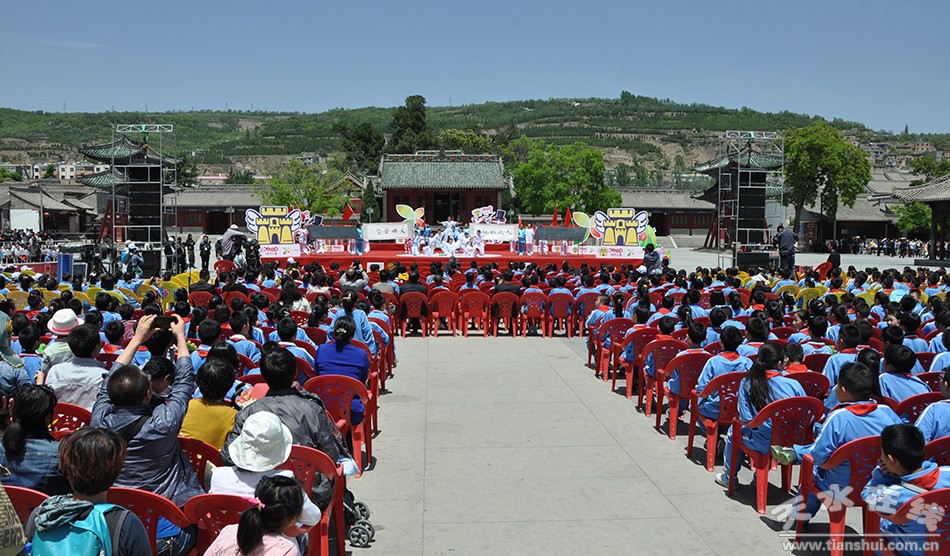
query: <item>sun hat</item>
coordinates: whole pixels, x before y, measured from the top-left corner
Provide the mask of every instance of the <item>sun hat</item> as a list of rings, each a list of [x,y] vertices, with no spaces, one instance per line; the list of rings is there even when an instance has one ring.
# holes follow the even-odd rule
[[[272,470],[289,458],[293,443],[293,439],[289,428],[282,423],[279,417],[275,414],[266,411],[255,413],[247,418],[238,437],[228,447],[228,452],[233,463],[241,469],[254,472],[260,472]]]
[[[127,247],[130,250],[137,250],[137,245],[136,247],[135,243],[129,243]]]
[[[50,332],[57,335],[67,335],[73,328],[83,323],[72,309],[61,309],[55,312],[53,317],[49,322],[47,327]]]

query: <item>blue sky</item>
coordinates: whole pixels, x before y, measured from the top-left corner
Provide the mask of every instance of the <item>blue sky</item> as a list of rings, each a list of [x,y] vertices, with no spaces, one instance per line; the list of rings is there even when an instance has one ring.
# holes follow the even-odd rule
[[[141,110],[256,109],[316,112],[336,107],[395,106],[410,94],[423,94],[431,106],[534,98],[617,97],[622,90],[679,101],[774,111],[785,110],[860,121],[873,128],[900,131],[906,123],[912,132],[950,132],[950,72],[945,71],[949,46],[945,38],[950,6],[947,2],[840,1],[752,2],[668,1],[664,2],[492,0],[474,2],[405,0],[349,2],[167,0],[163,2],[9,2],[4,6],[5,24],[0,39],[0,106],[34,110],[67,111]]]

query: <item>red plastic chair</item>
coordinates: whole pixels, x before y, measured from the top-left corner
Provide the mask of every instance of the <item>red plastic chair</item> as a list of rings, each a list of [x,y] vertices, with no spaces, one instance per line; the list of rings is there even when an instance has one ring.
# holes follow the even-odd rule
[[[437,337],[441,318],[447,319],[447,326],[451,335],[455,338],[458,318],[459,296],[451,291],[438,291],[432,298],[429,303],[430,325],[433,336]]]
[[[174,525],[184,529],[192,524],[179,507],[166,498],[157,494],[139,489],[119,487],[111,487],[107,494],[107,502],[119,505],[135,514],[141,521],[149,535],[149,541],[153,554],[157,554],[156,541],[157,528],[160,516],[164,518]]]
[[[634,362],[626,362],[621,356],[620,361],[624,369],[625,381],[625,395],[627,399],[632,399],[633,383],[635,375],[639,370],[643,363],[642,354],[647,345],[654,340],[658,333],[657,329],[650,327],[637,329],[633,332],[622,341],[624,349],[629,344],[633,345]],[[616,390],[616,372],[612,384],[612,391]]]
[[[238,524],[242,513],[254,505],[249,499],[241,496],[224,494],[201,494],[193,497],[186,502],[183,508],[184,513],[188,519],[198,524],[198,535],[196,548],[199,554],[203,554],[225,526]]]
[[[370,368],[366,384],[369,394],[369,404],[364,404],[364,418],[368,421],[369,425],[370,436],[378,432],[378,402],[380,394],[380,386],[379,357],[373,355],[371,350],[367,344],[357,340],[351,340],[351,344],[363,350],[366,354],[370,362]]]
[[[590,331],[590,341],[588,341],[588,366],[591,366],[591,358],[593,357],[595,376],[602,376],[605,383],[608,379],[609,367],[612,352],[604,350],[607,339],[612,344],[623,341],[627,331],[635,325],[633,319],[623,318],[613,318],[603,322],[595,329]],[[614,360],[614,376],[619,372],[618,361]]]
[[[527,336],[528,323],[534,323],[540,330],[542,338],[547,335],[546,330],[550,315],[547,310],[547,297],[544,293],[536,292],[527,292],[521,295],[521,304],[523,308],[523,312],[521,318],[521,332],[523,337]]]
[[[641,363],[638,374],[640,382],[638,397],[638,408],[642,407],[644,394],[646,395],[645,414],[648,418],[652,412],[654,398],[657,394],[655,387],[655,378],[647,375],[645,371],[646,360],[649,355],[653,355],[654,361],[654,369],[658,371],[664,368],[681,352],[689,348],[688,344],[678,340],[668,339],[650,341],[638,357]],[[658,411],[662,409],[658,402]]]
[[[343,495],[345,488],[345,479],[340,468],[325,453],[313,448],[294,445],[287,461],[277,468],[291,470],[302,485],[304,492],[311,493],[317,474],[323,475],[324,479],[333,483],[333,493],[327,511],[322,512],[320,522],[309,531],[309,549],[315,551],[319,546],[318,554],[329,555],[329,531],[331,516],[334,523],[334,536],[336,540],[337,556],[345,556],[345,540],[343,506]]]
[[[309,342],[297,339],[294,339],[293,342],[296,346],[302,349],[308,353],[312,358],[316,359],[316,348]]]
[[[919,362],[925,371],[929,371],[934,359],[937,354],[932,352],[920,352],[916,354]]]
[[[241,299],[247,304],[251,303],[248,298],[244,293],[237,291],[226,291],[221,294],[222,298],[226,304],[230,307],[233,300],[236,299]]]
[[[514,337],[516,336],[520,317],[520,299],[517,294],[510,292],[499,292],[491,296],[491,307],[490,324],[493,336],[497,338],[500,323],[504,321],[506,330]]]
[[[599,293],[589,292],[581,295],[574,301],[571,312],[574,323],[574,330],[578,331],[579,335],[583,336],[586,331],[585,323],[589,315],[598,305]]]
[[[706,345],[703,349],[708,352],[714,355],[717,355],[723,352],[723,349],[720,341],[717,340]]]
[[[786,340],[793,334],[797,333],[799,331],[793,327],[786,327],[778,327],[771,329],[771,332],[776,335],[778,339]]]
[[[950,465],[950,436],[946,436],[941,438],[935,439],[930,442],[926,445],[926,457],[928,460],[932,459],[936,462],[938,466],[945,466]]]
[[[559,292],[547,295],[547,300],[549,305],[550,317],[547,333],[548,337],[552,337],[555,325],[560,324],[566,335],[569,338],[573,336],[574,326],[574,318],[571,312],[574,305],[574,298],[569,293]]]
[[[720,375],[711,380],[702,392],[696,392],[695,388],[691,393],[690,418],[687,449],[686,456],[691,460],[697,420],[702,420],[706,433],[707,448],[706,469],[710,472],[714,471],[716,444],[720,425],[731,425],[737,414],[738,389],[741,379],[746,376],[746,372],[733,372]],[[709,419],[699,413],[698,408],[698,398],[709,396],[718,391],[720,400],[718,420]]]
[[[295,356],[295,361],[296,363],[298,378],[302,373],[308,380],[316,376],[315,370],[313,366],[305,360],[303,358]],[[244,381],[245,376],[240,379]],[[249,377],[256,375],[248,375]]]
[[[292,319],[296,322],[297,326],[302,328],[307,326],[309,321],[310,313],[305,311],[299,311],[293,310],[289,312]]]
[[[254,369],[258,368],[259,365],[253,362],[253,360],[247,356],[239,353],[238,355],[239,363],[237,370],[237,376],[240,377],[246,374]]]
[[[940,392],[940,382],[942,379],[944,372],[925,372],[920,374],[916,375],[917,377],[928,385],[933,392]]]
[[[385,388],[385,382],[387,377],[393,377],[393,369],[395,362],[395,337],[391,330],[390,325],[384,320],[370,316],[369,321],[378,325],[389,338],[389,343],[386,349],[385,357],[381,359],[384,364],[385,370],[380,376],[383,388]]]
[[[866,527],[868,516],[868,508],[861,496],[862,490],[870,479],[881,453],[881,438],[879,434],[849,442],[839,447],[820,468],[831,469],[848,462],[850,466],[850,478],[847,502],[839,500],[827,501],[818,490],[813,481],[814,462],[810,454],[805,455],[801,464],[799,491],[800,500],[807,500],[809,494],[816,494],[828,510],[830,526],[831,556],[840,556],[844,553],[841,549],[846,525],[846,514],[849,506],[854,506],[862,509],[863,522]],[[800,541],[805,521],[796,519],[796,540]]]
[[[895,412],[905,422],[912,424],[916,422],[918,418],[925,408],[934,403],[942,400],[944,396],[939,392],[930,392],[912,396],[901,401],[897,406]]]
[[[28,519],[37,506],[50,497],[46,494],[39,491],[27,488],[8,485],[1,486],[6,492],[22,525],[26,524]]]
[[[219,449],[201,440],[183,436],[179,436],[178,439],[180,447],[188,458],[195,472],[202,487],[206,490],[211,486],[205,483],[205,474],[207,466],[209,462],[218,467],[223,466],[223,462],[220,453]]]
[[[830,386],[830,380],[824,375],[818,372],[804,371],[802,372],[795,372],[787,374],[785,377],[798,381],[802,386],[808,396],[821,400],[827,397]]]
[[[400,300],[399,321],[401,325],[401,333],[404,338],[406,335],[406,331],[409,319],[415,318],[419,319],[421,332],[423,338],[427,337],[429,322],[428,318],[423,312],[423,308],[427,306],[428,302],[428,297],[424,294],[416,292],[408,292],[401,295]]]
[[[823,373],[824,368],[828,360],[831,356],[831,354],[818,353],[815,353],[804,356],[803,362],[809,370],[818,373]]]
[[[791,397],[769,403],[748,423],[742,423],[736,416],[733,421],[731,463],[734,470],[738,471],[740,449],[749,456],[756,478],[756,499],[757,509],[760,514],[765,514],[768,486],[768,475],[771,468],[772,458],[770,453],[763,454],[746,448],[742,440],[742,425],[757,428],[771,418],[772,424],[772,437],[769,445],[789,446],[809,444],[814,439],[813,424],[824,415],[825,409],[822,401],[809,397]],[[791,478],[791,466],[783,466],[782,483],[784,489],[788,491]],[[729,480],[728,495],[732,495],[735,479],[735,473]]]
[[[236,264],[232,261],[224,259],[214,262],[213,268],[216,274],[220,274],[231,271],[236,270]]]
[[[880,536],[880,522],[882,518],[887,520],[896,525],[902,525],[923,518],[935,524],[934,530],[928,532],[931,536],[926,538],[928,549],[924,552],[924,556],[945,556],[950,545],[950,521],[944,517],[944,510],[950,506],[950,489],[937,489],[916,496],[910,499],[892,514],[883,516],[872,509],[868,510],[867,523],[865,529],[865,539],[875,539]],[[897,556],[898,553],[885,548],[882,552],[885,556]]]
[[[203,291],[196,291],[189,294],[188,299],[189,304],[194,307],[197,306],[207,307],[210,303],[214,296],[212,293]]]
[[[63,402],[58,402],[54,410],[54,415],[52,423],[50,427],[50,432],[65,431],[74,431],[80,428],[87,426],[91,423],[91,412],[83,407]]]
[[[279,291],[278,294],[274,294],[274,293],[265,289],[263,289],[259,292],[262,294],[266,297],[268,298],[269,302],[273,303],[278,301],[279,296]]]
[[[697,352],[695,353],[681,353],[677,355],[663,368],[657,368],[655,381],[657,396],[657,404],[655,428],[659,431],[664,397],[669,403],[669,438],[675,441],[680,399],[684,392],[688,398],[694,389],[706,362],[713,356],[707,352]],[[679,394],[672,393],[666,385],[673,372],[678,372],[680,384]]]
[[[353,454],[358,470],[357,477],[361,476],[364,467],[362,450],[365,442],[366,448],[366,460],[367,464],[372,462],[372,435],[367,433],[367,422],[365,415],[371,408],[370,396],[364,384],[355,379],[349,377],[336,375],[323,375],[308,380],[304,385],[304,390],[318,395],[332,418],[343,433],[350,431],[353,443]],[[355,426],[352,422],[350,410],[354,397],[358,397],[362,400],[364,407],[364,420]]]
[[[459,318],[463,336],[467,338],[469,329],[469,321],[474,321],[476,328],[481,327],[483,332],[483,336],[487,337],[489,326],[489,315],[491,304],[491,300],[488,295],[482,292],[477,292],[473,290],[466,290],[466,292],[470,291],[473,293],[467,293],[461,296],[460,303]]]
[[[322,344],[327,342],[327,332],[321,328],[317,327],[304,326],[303,328],[306,335],[312,342],[318,346]]]

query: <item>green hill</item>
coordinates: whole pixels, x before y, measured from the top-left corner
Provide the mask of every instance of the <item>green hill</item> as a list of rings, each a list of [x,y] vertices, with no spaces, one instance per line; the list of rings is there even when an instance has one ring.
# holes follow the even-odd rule
[[[814,117],[789,112],[767,113],[744,108],[732,109],[699,104],[685,104],[625,93],[616,99],[559,99],[495,102],[449,107],[428,107],[427,115],[430,127],[475,129],[487,134],[523,135],[556,143],[583,142],[663,166],[680,154],[688,164],[709,154],[716,146],[718,133],[727,130],[780,130],[809,124]],[[146,113],[134,112],[66,113],[32,112],[0,108],[0,159],[17,163],[38,160],[79,159],[78,148],[83,144],[109,141],[115,123],[174,123],[175,135],[167,139],[165,150],[175,153],[192,153],[199,164],[229,165],[249,157],[292,156],[303,154],[326,154],[341,147],[341,139],[331,128],[336,121],[348,124],[367,122],[388,133],[393,108],[368,107],[356,109],[337,109],[315,114],[230,111]],[[894,140],[895,136],[870,130],[860,123],[834,119],[832,125],[864,140]],[[939,146],[950,146],[949,135],[919,136]]]

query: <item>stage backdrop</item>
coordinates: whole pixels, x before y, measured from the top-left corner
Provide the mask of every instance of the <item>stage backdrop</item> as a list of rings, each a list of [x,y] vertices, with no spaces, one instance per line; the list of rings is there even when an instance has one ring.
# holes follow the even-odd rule
[[[470,236],[474,237],[480,230],[482,238],[486,241],[494,241],[501,242],[516,241],[518,238],[518,224],[482,224],[472,223],[470,226]]]
[[[260,245],[260,257],[298,257],[301,253],[299,244],[295,242],[297,233],[303,224],[303,215],[300,210],[282,206],[261,206],[259,210],[247,209],[245,215],[245,222],[249,231],[255,235]]]
[[[363,224],[363,239],[369,241],[394,240],[404,240],[411,239],[412,235],[412,223],[408,221],[402,222]]]

